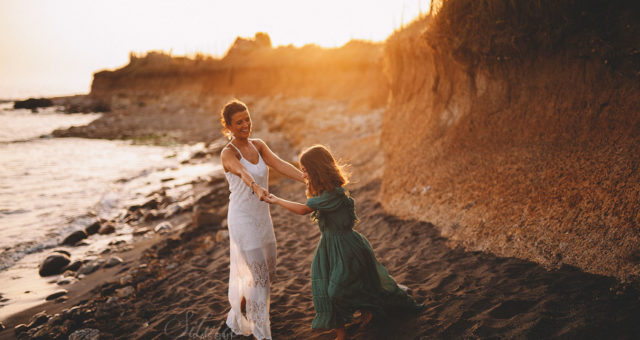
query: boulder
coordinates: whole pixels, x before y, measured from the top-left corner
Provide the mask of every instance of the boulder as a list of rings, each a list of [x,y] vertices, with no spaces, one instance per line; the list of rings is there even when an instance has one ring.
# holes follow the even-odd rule
[[[87,233],[83,230],[77,230],[72,233],[65,238],[62,243],[64,245],[74,245],[81,240],[87,238]]]
[[[54,275],[62,273],[64,268],[70,263],[70,258],[65,254],[57,253],[57,252],[48,256],[42,263],[39,268],[39,272],[40,276],[47,276]]]

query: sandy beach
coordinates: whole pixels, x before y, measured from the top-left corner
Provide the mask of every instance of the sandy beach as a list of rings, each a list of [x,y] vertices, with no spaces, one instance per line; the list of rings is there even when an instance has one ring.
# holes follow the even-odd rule
[[[640,311],[640,295],[636,286],[623,284],[612,278],[589,274],[568,266],[555,270],[548,270],[534,263],[512,258],[501,258],[481,252],[466,252],[459,248],[451,249],[434,226],[423,222],[399,219],[384,213],[374,198],[379,190],[379,182],[373,180],[352,189],[361,222],[356,229],[369,239],[378,257],[398,282],[407,285],[415,298],[427,305],[425,311],[416,317],[401,317],[359,329],[356,322],[349,329],[356,339],[446,339],[469,338],[530,338],[633,339],[640,329],[636,321]],[[197,338],[213,339],[229,308],[226,296],[229,265],[227,239],[216,237],[220,228],[210,225],[199,229],[192,226],[135,244],[135,249],[121,254],[125,261],[122,265],[97,272],[78,282],[69,291],[69,299],[63,303],[50,302],[23,312],[5,321],[6,329],[1,333],[3,340],[22,337],[64,339],[74,330],[88,328],[99,329],[101,339],[156,339]],[[314,315],[310,292],[310,264],[319,235],[317,228],[308,218],[291,214],[275,207],[272,212],[278,245],[277,279],[272,287],[271,316],[272,331],[275,339],[332,339],[333,333],[314,331],[309,326]],[[271,187],[271,192],[293,199],[304,199],[300,185],[284,181]],[[33,322],[33,314],[44,311],[49,320],[18,337],[14,332],[15,325]],[[214,199],[224,203],[226,191],[221,189]],[[125,287],[133,287],[129,295],[123,296]]]

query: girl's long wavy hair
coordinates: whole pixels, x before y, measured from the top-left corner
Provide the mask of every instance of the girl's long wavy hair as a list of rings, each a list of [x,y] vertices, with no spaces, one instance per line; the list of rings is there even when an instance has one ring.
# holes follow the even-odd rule
[[[325,191],[330,191],[339,186],[343,186],[347,184],[349,175],[345,169],[345,165],[340,165],[335,159],[327,147],[323,145],[315,145],[303,151],[299,158],[300,165],[306,169],[308,176],[306,193],[308,198],[321,195]]]

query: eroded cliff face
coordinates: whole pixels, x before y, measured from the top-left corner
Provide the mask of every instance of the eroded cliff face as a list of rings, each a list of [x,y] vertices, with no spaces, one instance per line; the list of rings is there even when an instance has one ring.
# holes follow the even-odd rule
[[[91,91],[91,97],[105,99],[113,108],[126,107],[139,101],[144,102],[163,95],[180,93],[204,97],[218,95],[240,96],[244,95],[263,96],[305,97],[343,101],[356,108],[368,108],[383,107],[386,103],[388,91],[386,79],[382,71],[382,44],[353,41],[340,48],[325,49],[310,45],[301,48],[289,47],[248,46],[247,39],[238,39],[223,59],[203,58],[190,59],[173,57],[160,53],[150,53],[143,57],[132,56],[129,65],[114,71],[104,71],[95,73]]]
[[[474,250],[486,250],[504,256],[515,256],[554,266],[565,264],[574,265],[591,272],[629,278],[640,274],[640,175],[638,171],[640,163],[640,86],[634,78],[619,75],[597,58],[580,58],[564,53],[527,60],[498,62],[489,67],[466,63],[428,36],[429,20],[425,19],[390,37],[385,48],[387,71],[390,81],[390,103],[384,116],[381,141],[385,155],[385,167],[381,202],[386,209],[402,216],[433,222],[452,243]]]

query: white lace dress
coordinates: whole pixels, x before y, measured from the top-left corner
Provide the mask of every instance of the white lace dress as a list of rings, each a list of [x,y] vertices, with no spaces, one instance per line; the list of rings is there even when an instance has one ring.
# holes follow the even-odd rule
[[[270,298],[270,285],[275,273],[276,257],[276,242],[268,203],[260,201],[257,195],[252,193],[251,189],[236,175],[229,172],[225,173],[231,191],[228,212],[228,224],[230,240],[230,271],[228,296],[231,306],[226,322],[229,328],[236,334],[249,335],[253,334],[257,339],[271,339],[269,314]],[[257,164],[251,163],[243,157],[239,160],[251,174],[258,185],[267,188],[268,182],[268,168],[260,155]],[[244,296],[246,303],[246,310],[244,315],[241,310],[241,302]],[[230,144],[243,155],[231,142]]]

